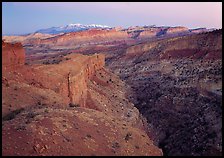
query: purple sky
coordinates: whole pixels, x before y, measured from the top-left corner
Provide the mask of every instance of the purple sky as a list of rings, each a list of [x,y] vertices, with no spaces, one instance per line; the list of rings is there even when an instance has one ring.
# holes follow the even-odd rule
[[[191,28],[203,27],[210,28],[222,28],[222,2],[65,2],[67,3],[58,2],[54,3],[50,2],[3,2],[2,14],[3,20],[3,34],[20,34],[33,32],[39,29],[55,26],[63,26],[71,23],[94,24],[99,24],[111,26],[120,26],[124,27],[133,26],[154,25],[161,26],[185,26]]]

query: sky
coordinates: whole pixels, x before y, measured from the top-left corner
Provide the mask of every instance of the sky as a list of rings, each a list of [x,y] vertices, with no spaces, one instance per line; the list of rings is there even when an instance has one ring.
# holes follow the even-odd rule
[[[107,25],[112,27],[119,26],[123,27],[151,25],[162,26],[184,26],[190,28],[206,27],[207,28],[222,28],[222,2],[2,2],[2,33],[6,35],[31,33],[41,29],[57,26],[64,26],[71,23],[92,24],[96,24]]]

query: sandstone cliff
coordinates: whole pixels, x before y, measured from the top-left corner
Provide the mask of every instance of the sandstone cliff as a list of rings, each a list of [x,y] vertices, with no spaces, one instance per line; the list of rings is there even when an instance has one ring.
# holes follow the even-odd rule
[[[24,44],[28,44],[33,41],[37,41],[43,39],[53,37],[58,35],[59,34],[53,35],[48,34],[36,33],[32,33],[32,34],[17,36],[3,36],[2,38],[5,42],[14,43],[22,43],[24,46]]]
[[[109,30],[101,30],[93,29],[91,30],[76,32],[69,33],[62,35],[46,39],[40,40],[37,44],[52,45],[52,43],[55,47],[55,45],[66,46],[73,45],[88,44],[92,44],[101,42],[106,43],[104,42],[109,42],[117,40],[126,40],[128,39],[128,35],[126,32],[116,31],[115,29]]]
[[[159,40],[152,42],[148,42],[130,47],[128,48],[126,52],[127,56],[132,55],[138,56],[143,54],[145,54],[139,58],[144,59],[163,59],[176,58],[174,59],[182,58],[203,59],[212,59],[214,60],[221,59],[221,54],[222,46],[221,48],[222,35],[220,30],[215,31],[207,33],[197,34],[196,34],[183,37],[176,37],[167,39]]]
[[[177,27],[171,27],[166,30],[167,35],[168,34],[179,33],[187,32],[189,29],[185,27],[179,26]]]
[[[5,43],[3,40],[2,43],[2,65],[3,67],[12,68],[16,68],[17,66],[24,65],[25,61],[25,52],[21,44],[22,43],[9,44],[11,43]]]
[[[142,32],[141,32],[138,38],[142,39],[141,38],[143,39],[146,38],[157,37],[155,36],[160,35],[158,34],[164,30],[161,28],[151,28],[146,30]]]

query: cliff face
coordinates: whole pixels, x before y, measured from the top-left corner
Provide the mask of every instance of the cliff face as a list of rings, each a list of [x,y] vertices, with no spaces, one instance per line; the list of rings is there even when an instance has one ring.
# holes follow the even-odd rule
[[[179,26],[180,27],[171,27],[166,30],[166,33],[169,34],[178,33],[183,32],[187,32],[189,29],[188,28]]]
[[[151,29],[143,31],[144,32],[141,32],[138,38],[144,38],[142,39],[147,38],[154,37],[158,35],[159,33],[160,32],[164,30],[161,28],[151,28]]]
[[[41,85],[45,88],[53,90],[54,92],[59,94],[63,97],[66,104],[73,103],[73,104],[77,104],[82,107],[86,107],[87,91],[87,81],[91,79],[91,78],[96,72],[104,67],[104,64],[105,56],[101,54],[98,54],[90,56],[86,56],[78,54],[74,54],[76,55],[70,55],[66,57],[70,60],[67,60],[63,61],[58,64],[57,64],[42,66],[35,67],[35,70],[38,71],[40,77],[36,77],[35,73],[34,75],[30,76],[25,76],[26,80],[31,81],[35,83],[41,83]]]
[[[78,104],[83,107],[86,107],[87,93],[87,79],[91,79],[92,76],[95,75],[96,71],[103,68],[104,66],[105,56],[101,54],[102,55],[98,55],[98,54],[88,58],[83,64],[80,68],[80,72],[78,74],[74,75],[73,76],[71,70],[68,74],[68,96],[70,100],[71,103]]]
[[[197,34],[196,34],[183,37],[175,37],[173,38],[160,40],[152,42],[148,42],[130,47],[126,50],[126,55],[138,56],[142,59],[176,59],[183,58],[200,59],[217,60],[221,59],[222,44],[221,43],[222,39],[222,35],[220,30],[215,31],[207,33]],[[178,28],[177,30],[182,30],[182,28]],[[145,54],[141,56],[139,56],[141,54]]]
[[[2,41],[2,65],[3,67],[12,68],[16,68],[17,66],[24,65],[25,61],[25,51],[22,46],[21,43],[9,44],[11,43],[6,43]]]
[[[153,42],[147,45],[145,44],[141,44],[130,47],[127,48],[126,52],[126,56],[138,56],[157,46],[157,43],[155,42]]]
[[[70,60],[65,60],[58,64],[49,65],[24,66],[25,59],[25,51],[20,43],[13,44],[2,42],[2,49],[3,47],[2,55],[3,67],[3,71],[2,84],[9,86],[15,84],[15,82],[21,82],[37,88],[52,90],[55,94],[59,95],[63,98],[60,102],[68,105],[70,103],[77,104],[82,107],[86,107],[87,91],[87,82],[96,72],[104,67],[105,61],[105,56],[101,54],[91,55],[93,56],[76,55],[71,55],[66,58]],[[32,100],[27,99],[27,104],[25,99],[21,99],[21,104],[17,102],[15,109],[25,106]],[[9,112],[5,106],[3,112],[5,115]],[[5,102],[10,102],[11,98],[9,100]],[[16,74],[13,77],[12,73]],[[22,68],[21,65],[24,65]]]
[[[97,70],[102,69],[104,65],[105,55],[96,54],[91,56],[81,56],[77,55],[71,60],[64,62],[60,63],[60,65],[55,65],[35,67],[32,73],[28,74],[22,73],[25,81],[37,87],[41,86],[48,89],[51,89],[57,93],[61,94],[65,99],[66,104],[70,102],[85,107],[85,101],[87,97],[87,80],[91,78],[95,74]],[[2,52],[3,70],[4,72],[3,77],[7,78],[6,76],[11,72],[16,71],[20,65],[24,65],[25,61],[25,51],[20,43],[13,44],[2,42],[2,47],[3,51]],[[72,61],[75,60],[79,60],[81,57],[81,61]],[[17,71],[24,71],[25,71],[23,67],[23,69]],[[71,67],[74,63],[75,67]],[[50,77],[49,72],[51,72]],[[56,70],[59,69],[59,71]]]
[[[39,40],[52,37],[57,36],[57,35],[44,34],[38,33],[34,33],[32,34],[20,36],[3,36],[2,38],[5,42],[12,43],[22,43],[24,46],[24,44],[28,44],[33,41],[39,41]]]
[[[69,46],[69,45],[88,44],[100,42],[109,42],[117,40],[125,40],[128,38],[128,34],[126,32],[116,31],[115,29],[111,30],[97,30],[93,29],[91,30],[69,33],[61,35],[51,38],[41,40],[36,44],[52,45]]]

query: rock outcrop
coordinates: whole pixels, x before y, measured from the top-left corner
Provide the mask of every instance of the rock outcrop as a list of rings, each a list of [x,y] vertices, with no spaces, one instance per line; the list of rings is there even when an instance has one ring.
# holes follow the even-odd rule
[[[105,57],[103,54],[99,55],[98,54],[88,58],[81,66],[79,70],[79,73],[74,73],[73,70],[75,69],[70,69],[72,70],[68,72],[68,96],[70,100],[71,103],[78,104],[83,107],[86,107],[87,93],[87,79],[91,79],[91,77],[95,74],[97,70],[102,69],[104,66]]]
[[[88,44],[101,43],[123,40],[127,40],[128,38],[128,34],[125,32],[114,30],[116,29],[109,30],[91,29],[91,30],[76,32],[69,33],[46,39],[40,40],[37,44],[49,45],[60,46],[67,46],[84,44]]]
[[[177,37],[149,42],[148,42],[130,47],[126,50],[126,55],[128,56],[130,55],[135,56],[139,56],[139,58],[144,60],[149,59],[177,59],[182,58],[201,59],[216,60],[221,59],[221,55],[222,45],[221,46],[222,37],[221,30],[217,30],[217,31],[210,32],[208,33],[196,34],[183,37]]]
[[[2,64],[3,68],[5,67],[9,68],[13,68],[15,69],[17,67],[25,64],[25,51],[22,46],[21,43],[14,43],[16,44],[7,43],[3,41],[2,42]]]
[[[177,27],[171,27],[166,30],[166,33],[169,34],[179,33],[183,33],[189,31],[189,29],[185,27],[179,26]]]
[[[12,43],[22,43],[23,45],[28,44],[33,42],[31,41],[36,41],[47,38],[53,37],[58,35],[60,34],[52,35],[48,34],[36,33],[32,33],[32,34],[17,36],[3,36],[2,38],[5,42]]]
[[[160,33],[165,29],[159,28],[152,28],[148,29],[144,31],[143,31],[140,33],[138,38],[142,39],[147,38],[155,37],[159,35],[160,35]]]

